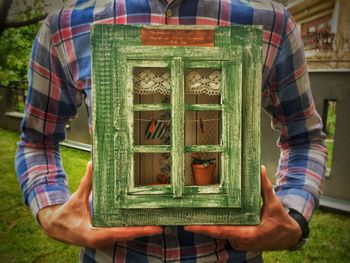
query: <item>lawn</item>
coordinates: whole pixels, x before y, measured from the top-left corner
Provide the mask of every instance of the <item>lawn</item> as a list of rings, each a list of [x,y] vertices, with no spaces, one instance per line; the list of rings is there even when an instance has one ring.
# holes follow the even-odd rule
[[[18,133],[0,129],[0,197],[3,203],[0,209],[0,262],[16,262],[20,263],[31,262],[78,262],[79,248],[74,246],[67,245],[51,239],[46,236],[35,223],[30,212],[23,204],[20,190],[14,170],[14,157],[16,146],[18,139]],[[320,210],[315,213],[310,225],[311,231],[311,236],[307,245],[301,250],[294,252],[289,252],[285,251],[264,253],[265,262],[346,262],[350,262],[350,215],[341,213],[321,211]],[[70,191],[74,191],[78,186],[80,178],[84,172],[86,163],[89,159],[89,153],[64,147],[62,147],[62,157],[65,170],[69,176]]]
[[[333,139],[331,140],[326,140],[326,143],[328,151],[328,158],[327,167],[330,168],[331,168],[332,163],[333,151],[334,142]]]

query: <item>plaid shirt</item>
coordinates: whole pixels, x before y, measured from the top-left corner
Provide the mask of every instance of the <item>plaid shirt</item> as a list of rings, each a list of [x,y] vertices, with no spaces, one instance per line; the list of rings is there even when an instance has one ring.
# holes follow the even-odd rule
[[[32,49],[29,74],[29,89],[22,126],[22,133],[16,157],[17,176],[21,185],[25,202],[29,205],[35,217],[38,211],[45,207],[66,202],[70,195],[67,182],[67,177],[62,167],[59,150],[59,142],[65,138],[65,123],[77,114],[77,109],[84,101],[90,108],[91,94],[91,59],[89,37],[91,23],[141,24],[190,24],[213,25],[259,24],[264,26],[263,40],[264,46],[262,92],[262,106],[272,117],[272,126],[280,131],[278,145],[282,151],[276,175],[277,183],[276,192],[284,206],[299,210],[306,219],[310,219],[313,209],[317,203],[322,179],[324,175],[327,152],[323,144],[322,123],[313,103],[301,39],[293,19],[281,5],[267,1],[219,0],[215,1],[203,0],[175,0],[169,4],[164,0],[134,0],[96,1],[78,0],[75,5],[71,5],[48,17],[37,36]],[[222,262],[243,261],[253,255],[249,253],[233,251],[227,241],[214,239],[184,231],[182,227],[167,227],[162,235],[142,238],[126,242],[118,242],[112,250],[100,251],[83,248],[81,258],[85,263],[90,260],[103,261],[113,256],[118,262],[178,261],[185,262]]]

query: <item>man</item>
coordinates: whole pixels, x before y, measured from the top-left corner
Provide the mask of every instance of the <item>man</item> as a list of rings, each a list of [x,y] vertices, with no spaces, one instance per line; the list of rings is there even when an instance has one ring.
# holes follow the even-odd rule
[[[323,144],[322,124],[314,106],[300,37],[293,19],[281,5],[267,1],[219,0],[215,1],[197,0],[145,0],[85,1],[80,0],[48,17],[34,42],[30,64],[29,89],[24,120],[22,124],[22,133],[16,157],[17,174],[21,185],[25,201],[31,208],[34,216],[48,235],[62,241],[82,246],[81,262],[228,262],[261,261],[261,254],[253,251],[291,249],[301,244],[308,234],[307,223],[318,200],[321,181],[324,175],[327,152]],[[77,192],[70,196],[68,189],[66,176],[61,165],[58,144],[64,137],[65,123],[75,115],[84,95],[86,106],[91,107],[91,81],[89,37],[90,23],[141,24],[191,24],[214,25],[259,24],[264,26],[263,78],[262,83],[262,106],[271,115],[273,127],[280,130],[279,146],[281,150],[281,157],[276,175],[277,185],[275,194],[263,168],[262,173],[262,193],[264,204],[261,224],[257,226],[207,226],[167,227],[149,226],[143,227],[95,228],[91,226],[89,199],[91,187],[91,164],[89,164]]]

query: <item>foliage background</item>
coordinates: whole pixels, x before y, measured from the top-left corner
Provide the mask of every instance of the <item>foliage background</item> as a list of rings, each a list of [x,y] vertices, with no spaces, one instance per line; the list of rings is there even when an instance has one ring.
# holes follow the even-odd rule
[[[28,66],[31,48],[34,39],[39,29],[42,22],[25,26],[13,28],[9,26],[0,36],[0,86],[26,89]],[[49,12],[60,8],[66,0],[13,0],[7,16],[5,25],[11,26],[15,22],[24,22],[33,19],[45,16]],[[4,4],[1,1],[0,4]]]
[[[9,28],[4,31],[0,38],[0,85],[7,87],[14,87],[22,89],[26,88],[28,77],[28,67],[31,48],[34,39],[40,26],[38,23],[33,25],[27,26],[19,28]]]

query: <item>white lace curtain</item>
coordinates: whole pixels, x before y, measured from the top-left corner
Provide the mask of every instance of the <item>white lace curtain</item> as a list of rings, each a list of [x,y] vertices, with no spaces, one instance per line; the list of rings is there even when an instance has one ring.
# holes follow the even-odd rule
[[[134,69],[133,77],[134,89],[134,93],[142,95],[149,95],[157,93],[164,95],[170,94],[170,72],[168,68],[143,68],[139,67]],[[202,94],[211,95],[220,95],[220,91],[221,71],[217,69],[204,69],[189,69],[185,71],[185,78],[186,94],[191,95],[198,95]]]

